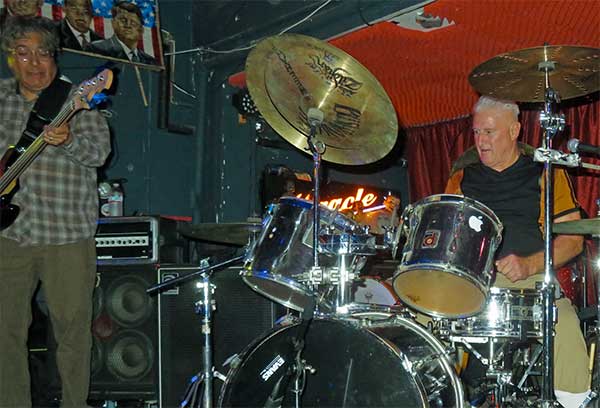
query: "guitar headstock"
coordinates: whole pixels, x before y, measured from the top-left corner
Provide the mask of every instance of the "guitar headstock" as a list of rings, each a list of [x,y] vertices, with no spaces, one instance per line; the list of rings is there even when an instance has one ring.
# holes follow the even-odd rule
[[[72,102],[76,105],[74,110],[87,109],[93,109],[97,103],[101,102],[106,98],[101,92],[106,89],[110,88],[113,80],[113,73],[110,69],[105,69],[94,77],[83,81],[77,88]]]

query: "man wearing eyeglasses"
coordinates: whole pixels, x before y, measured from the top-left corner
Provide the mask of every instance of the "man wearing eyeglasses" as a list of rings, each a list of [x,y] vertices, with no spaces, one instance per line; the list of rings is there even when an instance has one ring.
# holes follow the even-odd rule
[[[88,46],[91,42],[103,39],[89,27],[93,18],[91,0],[65,0],[64,3],[65,18],[59,22],[60,42],[60,47],[76,50],[82,50]]]
[[[138,6],[125,0],[117,0],[111,11],[113,17],[112,22],[115,35],[107,39],[91,43],[87,50],[88,51],[137,63],[156,64],[156,60],[151,56],[138,48],[138,43],[143,34],[143,18],[140,10]]]
[[[31,407],[27,342],[28,328],[31,322],[31,297],[39,283],[43,288],[57,344],[56,360],[62,384],[62,407],[85,407],[88,392],[90,373],[92,297],[96,276],[95,234],[98,209],[96,172],[110,153],[110,137],[106,121],[98,111],[81,110],[60,127],[47,128],[40,134],[47,146],[31,163],[19,178],[20,185],[11,202],[21,207],[21,212],[12,224],[0,232],[0,407]],[[14,78],[0,79],[0,152],[4,152],[21,138],[33,108],[48,97],[47,88],[53,89],[59,75],[54,55],[60,44],[55,24],[46,18],[12,17],[6,25],[1,44]],[[50,97],[50,103],[63,104]]]

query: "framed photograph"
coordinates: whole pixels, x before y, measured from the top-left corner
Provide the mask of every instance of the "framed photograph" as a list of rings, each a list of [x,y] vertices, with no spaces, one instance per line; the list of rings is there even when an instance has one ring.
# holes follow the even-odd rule
[[[153,69],[163,69],[162,46],[159,23],[159,14],[157,0],[0,0],[0,25],[11,15],[42,15],[55,21],[60,34],[61,47],[64,51],[78,53],[141,66]]]

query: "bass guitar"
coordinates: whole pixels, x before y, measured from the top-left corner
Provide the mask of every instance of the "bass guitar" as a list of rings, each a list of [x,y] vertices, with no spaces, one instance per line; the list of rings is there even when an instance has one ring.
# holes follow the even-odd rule
[[[12,146],[7,150],[0,161],[0,230],[6,229],[15,221],[20,211],[19,207],[11,203],[12,198],[19,188],[19,183],[18,179],[42,152],[47,145],[43,138],[45,131],[42,131],[26,149],[18,149]],[[112,71],[105,69],[94,77],[86,80],[79,85],[55,117],[48,125],[53,128],[58,127],[70,120],[75,113],[84,109],[92,109],[99,103],[105,100],[106,96],[100,92],[111,87],[113,76]]]

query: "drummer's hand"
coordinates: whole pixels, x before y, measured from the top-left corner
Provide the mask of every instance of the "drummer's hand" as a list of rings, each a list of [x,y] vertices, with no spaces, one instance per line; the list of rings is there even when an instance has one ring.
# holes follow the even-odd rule
[[[387,210],[391,212],[400,206],[401,200],[398,198],[392,195],[388,195],[385,199],[383,203],[386,209]]]
[[[495,261],[496,270],[506,276],[511,282],[515,282],[526,279],[533,274],[532,269],[533,269],[531,263],[527,257],[522,257],[512,254]]]

